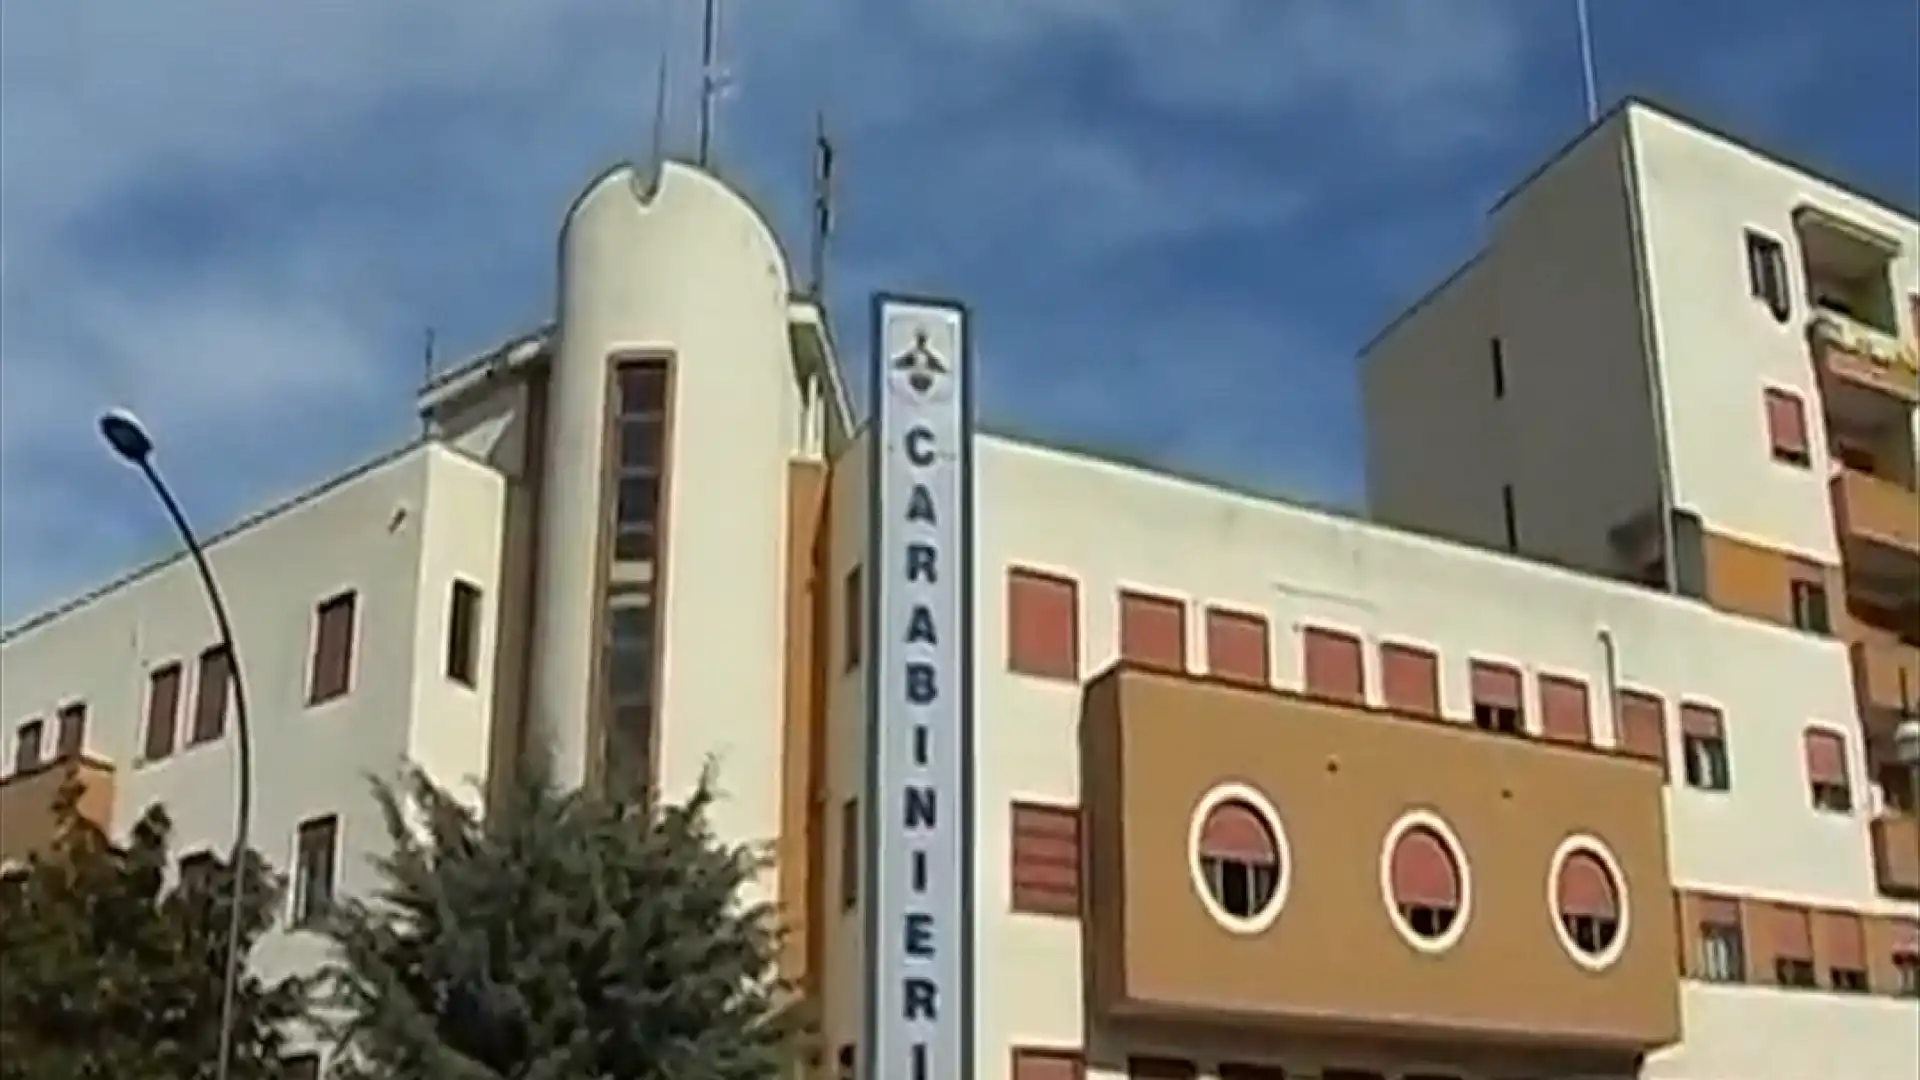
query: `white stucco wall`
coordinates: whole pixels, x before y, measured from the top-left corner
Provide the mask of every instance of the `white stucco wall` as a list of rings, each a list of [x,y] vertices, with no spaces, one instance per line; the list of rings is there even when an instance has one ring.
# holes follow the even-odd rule
[[[1498,549],[1507,546],[1501,486],[1513,486],[1518,550],[1557,563],[1612,574],[1617,561],[1608,539],[1613,528],[1657,509],[1660,489],[1659,448],[1638,297],[1623,122],[1616,119],[1572,147],[1511,193],[1490,217],[1487,244],[1476,260],[1445,282],[1368,348],[1361,368],[1367,418],[1369,506],[1383,522]],[[1500,340],[1505,392],[1496,399],[1491,352],[1493,338]]]
[[[799,438],[802,407],[788,333],[788,282],[783,255],[763,219],[739,195],[702,171],[668,162],[650,195],[628,167],[610,171],[582,194],[568,218],[561,242],[558,348],[550,374],[549,446],[532,671],[532,720],[551,734],[561,777],[582,776],[593,660],[599,527],[613,504],[602,492],[608,361],[622,352],[671,355],[674,374],[664,518],[664,658],[658,712],[661,784],[667,799],[684,797],[711,761],[726,795],[712,814],[716,831],[732,840],[769,842],[778,832],[786,467]]]
[[[1696,511],[1714,530],[1827,562],[1839,561],[1826,480],[1825,431],[1806,333],[1809,305],[1793,214],[1810,205],[1900,240],[1904,250],[1891,269],[1898,319],[1909,341],[1914,332],[1906,298],[1920,288],[1920,231],[1914,221],[1782,164],[1643,108],[1630,113],[1646,232],[1645,240],[1677,502]],[[1767,385],[1790,389],[1806,400],[1815,467],[1797,468],[1773,462],[1768,450],[1761,393]],[[1743,234],[1753,228],[1780,240],[1785,248],[1793,316],[1783,325],[1749,295]]]
[[[1505,545],[1501,484],[1508,481],[1505,466],[1509,458],[1501,434],[1502,403],[1494,398],[1490,354],[1493,318],[1483,255],[1464,266],[1405,313],[1363,352],[1361,367],[1368,511],[1382,522],[1496,549]]]
[[[486,777],[496,678],[496,613],[500,592],[506,479],[496,471],[457,452],[437,448],[426,456],[426,511],[424,515],[412,655],[416,675],[407,746],[408,759],[478,806]],[[458,581],[478,588],[481,602],[474,627],[474,685],[467,686],[447,677],[452,590]]]
[[[229,605],[252,717],[255,771],[252,843],[281,872],[291,872],[299,823],[331,813],[340,818],[339,888],[360,893],[376,882],[368,858],[385,849],[383,824],[369,792],[369,777],[391,775],[409,753],[444,782],[459,783],[475,755],[457,733],[475,723],[471,743],[484,754],[486,718],[441,688],[447,575],[457,572],[491,589],[494,554],[487,537],[498,521],[497,477],[436,445],[424,445],[372,465],[214,543],[208,553]],[[225,738],[195,747],[184,745],[196,694],[196,659],[217,637],[192,563],[178,558],[48,619],[11,632],[0,647],[0,718],[11,727],[76,696],[89,703],[88,752],[117,767],[114,826],[124,830],[152,805],[164,802],[174,822],[176,856],[210,848],[224,855],[232,841],[236,739],[231,712]],[[350,588],[358,593],[354,666],[349,694],[318,706],[307,705],[315,604]],[[185,672],[175,753],[157,764],[141,763],[149,671],[176,660]],[[315,936],[281,929],[264,938],[255,959],[270,976],[310,968],[325,955]]]
[[[829,632],[821,660],[826,689],[824,806],[823,827],[828,830],[823,878],[827,906],[825,947],[827,952],[822,1023],[824,1045],[830,1057],[840,1046],[860,1041],[865,1006],[863,906],[843,910],[840,903],[842,866],[850,859],[858,864],[858,851],[850,851],[841,828],[842,807],[849,798],[863,798],[866,781],[866,665],[848,670],[844,662],[844,591],[848,573],[861,566],[864,587],[870,504],[867,429],[855,434],[832,466],[826,526],[830,549],[822,595],[829,606]]]
[[[1442,706],[1451,717],[1470,714],[1466,668],[1470,656],[1516,661],[1533,680],[1541,672],[1574,673],[1592,686],[1598,740],[1613,740],[1598,631],[1608,628],[1618,642],[1620,685],[1715,702],[1725,710],[1734,780],[1726,795],[1670,788],[1673,873],[1678,884],[1875,910],[1902,910],[1874,898],[1863,813],[1834,818],[1811,809],[1800,764],[1801,731],[1811,719],[1839,723],[1848,730],[1855,784],[1864,787],[1848,669],[1839,645],[1712,612],[1699,605],[1526,562],[1003,440],[983,437],[978,455],[982,506],[978,553],[980,775],[978,852],[981,956],[993,958],[980,1001],[981,1080],[1003,1080],[1009,1045],[1077,1045],[1081,1040],[1079,927],[1068,921],[1009,913],[1007,805],[1014,799],[1077,801],[1077,689],[1004,672],[1004,575],[1010,563],[1068,572],[1081,582],[1083,672],[1097,671],[1117,655],[1117,589],[1132,586],[1267,612],[1277,636],[1273,657],[1279,684],[1298,687],[1302,676],[1295,632],[1305,622],[1346,626],[1376,645],[1384,635],[1427,644],[1442,655]],[[1802,995],[1776,1003],[1777,991],[1743,988],[1724,992],[1749,997],[1792,1021],[1718,1026],[1709,1006],[1695,1009],[1688,1062],[1714,1063],[1724,1041],[1818,1043],[1827,1062],[1861,1062],[1860,1080],[1913,1074],[1920,1062],[1897,1004]],[[1807,1080],[1785,1066],[1739,1074],[1742,1080]],[[1188,631],[1193,665],[1204,661],[1197,621]],[[1677,718],[1669,718],[1670,753],[1678,760]],[[1799,1047],[1772,1060],[1790,1062],[1815,1052]],[[1735,1073],[1669,1072],[1712,1080]],[[1906,1073],[1884,1071],[1885,1063],[1905,1063]]]

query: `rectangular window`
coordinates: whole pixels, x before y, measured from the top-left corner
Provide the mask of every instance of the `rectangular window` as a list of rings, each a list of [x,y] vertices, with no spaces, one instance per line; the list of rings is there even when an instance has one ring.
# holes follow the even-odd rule
[[[1853,809],[1845,737],[1837,731],[1815,728],[1803,733],[1803,753],[1811,803],[1816,810],[1844,814],[1850,813]]]
[[[1899,997],[1920,998],[1920,951],[1894,952],[1891,962],[1895,977],[1894,991]]]
[[[1361,640],[1357,635],[1331,629],[1308,627],[1302,633],[1304,690],[1307,694],[1320,699],[1352,705],[1364,705],[1366,701],[1364,652]]]
[[[1738,983],[1746,981],[1746,962],[1743,927],[1736,901],[1705,900],[1699,928],[1699,977],[1705,981],[1723,983]]]
[[[848,798],[842,802],[840,810],[840,903],[842,911],[851,911],[857,906],[862,862],[860,857],[862,831],[858,798]]]
[[[334,596],[317,605],[308,701],[310,705],[318,705],[344,696],[351,688],[353,666],[357,600],[355,591],[347,591]]]
[[[666,404],[666,362],[661,359],[623,360],[618,367],[618,411],[623,419],[664,415]]]
[[[1519,551],[1519,542],[1515,496],[1513,485],[1503,484],[1501,490],[1503,521],[1505,545],[1508,551]]]
[[[1382,694],[1386,707],[1398,712],[1427,717],[1439,717],[1438,659],[1435,653],[1412,645],[1397,643],[1387,643],[1380,646]]]
[[[1195,1080],[1198,1074],[1197,1068],[1192,1062],[1177,1058],[1154,1056],[1130,1056],[1127,1061],[1127,1080]]]
[[[88,713],[85,701],[75,701],[62,706],[57,713],[56,754],[62,760],[71,760],[83,756],[86,742]]]
[[[1745,235],[1745,248],[1750,296],[1762,303],[1777,322],[1785,322],[1790,314],[1790,307],[1784,251],[1781,241],[1749,229]]]
[[[1520,670],[1505,665],[1473,660],[1470,666],[1470,676],[1474,724],[1482,730],[1513,735],[1523,734],[1525,728],[1523,701],[1523,680]]]
[[[1823,635],[1831,634],[1832,628],[1828,591],[1824,582],[1813,576],[1802,576],[1790,581],[1790,611],[1791,623],[1796,629]]]
[[[231,691],[232,669],[231,655],[224,645],[215,645],[203,651],[198,661],[196,698],[188,745],[192,746],[219,739],[224,733]]]
[[[1266,617],[1257,614],[1210,607],[1205,611],[1206,661],[1209,674],[1223,680],[1250,686],[1269,686],[1271,682],[1270,630]]]
[[[622,470],[657,470],[660,464],[662,445],[662,419],[657,415],[626,418],[621,421],[619,441],[619,465]]]
[[[1777,957],[1775,961],[1775,980],[1778,985],[1791,988],[1815,988],[1819,986],[1814,963],[1811,959],[1800,957]]]
[[[1855,968],[1831,967],[1829,971],[1829,987],[1838,992],[1860,994],[1871,990],[1866,970]]]
[[[1864,919],[1856,912],[1826,911],[1818,914],[1818,924],[1827,970],[1827,985],[1834,990],[1846,993],[1863,993],[1869,990],[1866,937]]]
[[[1658,696],[1641,691],[1624,690],[1619,695],[1617,742],[1620,749],[1630,754],[1659,762],[1664,772],[1668,772],[1668,743],[1665,722],[1665,701]]]
[[[1222,1062],[1217,1068],[1219,1080],[1290,1080],[1285,1070],[1280,1066]]]
[[[1078,1052],[1058,1049],[1016,1048],[1012,1050],[1011,1080],[1087,1080],[1084,1060]]]
[[[1118,594],[1120,653],[1123,660],[1145,667],[1166,671],[1184,671],[1186,667],[1185,603],[1177,599],[1123,590]]]
[[[1013,911],[1035,914],[1074,917],[1080,914],[1080,872],[1081,868],[1080,815],[1077,807],[1016,803],[1011,807],[1011,887]]]
[[[648,562],[657,558],[666,450],[666,410],[669,393],[667,363],[660,358],[618,360],[615,374],[617,457],[613,464],[615,477],[613,558],[618,563]]]
[[[1017,674],[1068,681],[1079,680],[1079,656],[1078,587],[1072,580],[1027,569],[1013,568],[1008,571],[1006,597],[1007,660],[1009,669]]]
[[[1502,339],[1497,336],[1489,340],[1489,353],[1492,381],[1493,395],[1495,399],[1503,399],[1506,393],[1506,379],[1503,344]]]
[[[1779,986],[1799,989],[1816,988],[1820,985],[1814,960],[1813,936],[1811,913],[1807,909],[1781,904],[1773,904],[1763,908],[1768,918],[1771,939],[1774,981]]]
[[[293,897],[293,926],[298,927],[310,926],[326,916],[335,899],[338,831],[337,817],[328,815],[303,822],[298,828]]]
[[[178,715],[182,685],[182,667],[178,662],[164,664],[150,673],[149,680],[142,761],[157,762],[169,757],[173,752],[177,735]]]
[[[644,562],[656,558],[658,549],[654,524],[650,521],[630,522],[621,520],[616,526],[614,558],[620,562]]]
[[[1689,786],[1699,790],[1721,792],[1730,790],[1730,762],[1722,715],[1718,709],[1698,703],[1684,703],[1681,707],[1682,745],[1686,779]]]
[[[606,612],[602,658],[607,718],[602,735],[603,774],[614,789],[627,790],[653,783],[653,759],[657,652],[654,599],[644,592],[616,593]]]
[[[1774,460],[1799,467],[1809,466],[1811,459],[1807,417],[1804,403],[1798,395],[1782,389],[1769,388],[1764,391],[1765,419],[1771,454]]]
[[[1538,680],[1541,709],[1541,733],[1548,740],[1588,746],[1591,742],[1591,726],[1589,692],[1587,684],[1581,680],[1565,676],[1541,675]]]
[[[16,773],[30,772],[38,768],[42,762],[45,723],[36,717],[20,725],[17,730],[14,769]]]
[[[446,661],[446,675],[451,681],[467,687],[475,687],[477,680],[479,633],[483,591],[476,585],[462,579],[452,582],[449,601]]]
[[[842,612],[844,670],[851,671],[857,668],[860,662],[864,638],[864,594],[861,568],[856,566],[847,572],[843,585]]]
[[[617,489],[616,515],[619,522],[624,525],[648,524],[657,520],[657,509],[659,498],[660,478],[653,474],[638,475],[624,475],[620,478]]]

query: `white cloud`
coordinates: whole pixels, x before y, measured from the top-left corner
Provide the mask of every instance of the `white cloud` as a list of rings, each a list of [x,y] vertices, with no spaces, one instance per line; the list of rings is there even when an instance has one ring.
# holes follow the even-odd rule
[[[442,319],[445,340],[477,345],[540,307],[539,297],[499,295],[502,280],[545,294],[544,242],[572,188],[609,155],[644,145],[657,54],[671,34],[677,101],[688,102],[699,7],[690,0],[345,1],[267,5],[248,0],[66,0],[0,4],[0,612],[10,618],[128,560],[145,532],[103,514],[88,426],[101,405],[129,402],[161,429],[199,517],[211,525],[402,430],[420,322]],[[860,0],[732,0],[741,92],[727,107],[730,141],[751,164],[785,159],[790,189],[804,167],[806,113],[828,104],[849,140],[850,188],[892,189],[885,176],[922,167],[887,160],[901,131],[929,121],[953,136],[938,174],[972,195],[923,262],[1007,256],[1082,265],[1201,229],[1278,228],[1296,220],[1313,195],[1301,176],[1265,177],[1229,160],[1157,150],[1129,137],[1124,121],[1094,126],[1007,95],[1010,78],[1059,103],[1068,91],[1047,82],[1057,46],[1091,46],[1122,65],[1128,101],[1077,103],[1121,120],[1140,105],[1240,116],[1326,108],[1328,117],[1413,147],[1413,135],[1466,132],[1512,78],[1516,43],[1497,0],[1401,0],[1167,2],[1163,0],[912,0],[910,6]],[[210,182],[278,215],[249,235],[217,235],[243,216],[170,220],[168,199]],[[194,251],[167,265],[128,256],[126,231],[139,229]],[[848,216],[881,219],[901,208],[853,204]],[[205,464],[238,462],[201,481],[181,475]],[[1023,377],[1045,383],[1048,368],[1022,360]],[[497,270],[511,251],[525,272]]]

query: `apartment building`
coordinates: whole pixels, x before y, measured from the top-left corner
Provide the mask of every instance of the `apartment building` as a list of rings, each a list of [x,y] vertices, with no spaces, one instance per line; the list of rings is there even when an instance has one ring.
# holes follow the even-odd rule
[[[1842,724],[1860,733],[1867,761],[1865,852],[1875,870],[1869,891],[1887,899],[1912,900],[1920,861],[1920,773],[1895,742],[1900,722],[1920,720],[1920,411],[1920,226],[1911,207],[1895,207],[1659,106],[1629,100],[1506,194],[1491,212],[1486,246],[1367,347],[1363,370],[1370,502],[1380,521],[1630,581],[1780,627],[1822,647],[1855,684]]]
[[[1877,798],[1846,643],[1591,571],[1355,519],[975,428],[965,311],[934,300],[876,304],[873,412],[859,422],[818,304],[793,290],[786,257],[761,214],[711,174],[673,163],[598,177],[567,214],[554,324],[438,377],[421,394],[426,439],[226,533],[210,549],[232,601],[256,729],[259,834],[295,873],[294,898],[261,963],[312,963],[302,898],[362,888],[381,837],[363,779],[411,758],[448,782],[493,783],[540,743],[571,783],[655,783],[671,798],[719,761],[718,832],[776,845],[764,887],[793,924],[783,965],[817,1007],[826,1047],[817,1074],[1000,1080],[1656,1077],[1690,1080],[1911,1077],[1920,1067],[1920,908],[1873,859]],[[229,826],[228,658],[202,659],[213,638],[188,567],[176,560],[9,630],[1,644],[0,856],[38,843],[52,777],[86,775],[92,813],[118,824],[165,800],[192,844],[224,844]]]
[[[1889,855],[1913,851],[1914,778],[1895,760],[1891,732],[1903,710],[1920,716],[1920,410],[1920,225],[1913,216],[1646,102],[1628,101],[1502,198],[1492,213],[1486,247],[1387,329],[1367,350],[1364,368],[1371,508],[1381,521],[1646,584],[1847,644],[1881,795],[1908,818],[1890,827]]]

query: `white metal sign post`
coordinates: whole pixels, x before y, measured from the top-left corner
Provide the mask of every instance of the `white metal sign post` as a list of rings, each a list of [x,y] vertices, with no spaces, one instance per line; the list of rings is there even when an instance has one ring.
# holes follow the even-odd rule
[[[873,300],[868,585],[868,767],[865,804],[866,1023],[862,1048],[862,1080],[970,1080],[973,1074],[972,554],[973,530],[971,354],[965,308],[953,302],[882,294]]]

